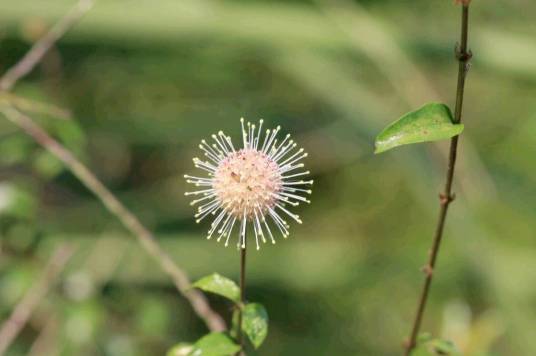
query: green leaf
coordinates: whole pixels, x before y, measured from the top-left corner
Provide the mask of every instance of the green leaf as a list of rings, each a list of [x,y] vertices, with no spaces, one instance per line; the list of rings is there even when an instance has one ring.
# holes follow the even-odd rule
[[[214,274],[204,277],[193,284],[193,286],[202,290],[208,292],[214,293],[225,297],[235,302],[235,303],[239,303],[240,299],[240,290],[236,283],[229,279],[218,274],[219,273],[214,273]]]
[[[409,113],[385,128],[377,137],[375,143],[375,153],[377,154],[398,146],[415,143],[436,141],[450,138],[460,134],[464,128],[463,124],[454,124],[452,114],[450,110],[446,105],[439,103],[429,103],[417,110]]]
[[[428,333],[424,333],[418,336],[416,349],[412,352],[412,356],[431,356],[446,355],[455,356],[460,354],[453,342],[446,340],[442,339],[434,338]]]
[[[241,349],[239,345],[235,344],[230,337],[223,333],[211,333],[206,335],[200,339],[194,344],[192,349],[188,354],[188,356],[226,356],[233,355]]]
[[[439,355],[454,355],[458,352],[457,351],[456,347],[453,342],[449,340],[435,339],[430,342],[431,348]]]
[[[243,310],[242,330],[244,331],[256,349],[262,344],[267,335],[268,329],[268,315],[266,309],[261,304],[255,303],[250,303],[245,306]]]
[[[166,354],[166,356],[188,356],[192,352],[194,348],[192,344],[186,343],[179,343],[171,348]]]

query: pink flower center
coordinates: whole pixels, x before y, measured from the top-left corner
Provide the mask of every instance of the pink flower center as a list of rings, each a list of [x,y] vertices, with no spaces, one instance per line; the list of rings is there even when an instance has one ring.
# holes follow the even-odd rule
[[[280,191],[282,186],[282,179],[278,164],[264,153],[253,149],[244,149],[230,154],[219,164],[214,175],[214,187],[217,198],[228,212],[238,219],[243,219],[245,215],[248,220],[254,219],[256,215],[262,216],[270,209],[274,207],[277,199],[277,195]]]

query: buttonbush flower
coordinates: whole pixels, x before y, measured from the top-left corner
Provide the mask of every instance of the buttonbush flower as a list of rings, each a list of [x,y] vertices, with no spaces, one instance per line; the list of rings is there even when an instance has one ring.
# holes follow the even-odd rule
[[[290,218],[301,224],[301,218],[289,210],[303,202],[310,203],[306,196],[311,194],[310,187],[314,180],[302,180],[311,172],[302,170],[305,164],[299,162],[307,156],[302,147],[298,149],[288,133],[281,141],[278,137],[280,126],[262,131],[263,119],[259,123],[258,128],[249,122],[245,125],[241,118],[243,148],[236,150],[230,136],[225,135],[222,131],[212,135],[213,143],[202,140],[199,147],[203,152],[205,159],[193,158],[194,165],[206,173],[206,177],[185,175],[187,182],[195,185],[200,190],[184,193],[196,197],[190,205],[199,205],[195,216],[197,224],[209,215],[215,216],[207,235],[208,240],[217,235],[217,241],[224,239],[226,247],[236,224],[238,231],[238,247],[246,248],[246,231],[252,229],[255,237],[256,247],[260,249],[260,241],[266,243],[268,239],[275,244],[274,234],[278,231],[286,238],[289,234],[289,225],[286,219]]]

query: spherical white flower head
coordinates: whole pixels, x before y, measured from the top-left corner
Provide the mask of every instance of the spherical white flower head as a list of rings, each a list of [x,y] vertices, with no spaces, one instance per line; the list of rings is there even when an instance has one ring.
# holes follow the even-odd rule
[[[275,240],[266,218],[268,217],[284,237],[288,236],[289,225],[281,213],[301,223],[299,216],[289,211],[288,206],[296,206],[303,202],[311,203],[304,195],[311,194],[311,190],[303,188],[313,184],[313,180],[305,181],[297,177],[308,175],[308,171],[295,173],[295,171],[305,166],[300,161],[308,155],[302,149],[296,150],[296,143],[287,135],[279,142],[277,137],[281,127],[267,131],[262,135],[262,119],[258,128],[248,122],[246,129],[242,118],[243,149],[236,150],[230,138],[220,131],[217,135],[211,135],[215,143],[210,144],[203,140],[199,146],[208,160],[194,159],[194,165],[208,173],[208,177],[197,177],[185,175],[187,182],[203,188],[197,191],[184,193],[202,197],[191,202],[192,205],[200,203],[196,216],[198,222],[210,215],[216,216],[207,235],[209,239],[216,233],[218,242],[224,237],[226,247],[234,226],[238,221],[239,229],[238,247],[245,248],[247,226],[248,222],[252,225],[257,249],[261,248],[259,241],[266,242],[267,235],[274,244]]]
[[[265,154],[254,149],[243,149],[239,151],[230,153],[226,158],[221,161],[214,174],[214,181],[213,185],[216,196],[223,206],[228,207],[228,211],[231,215],[240,219],[245,215],[248,220],[252,221],[257,211],[263,216],[271,209],[275,207],[277,193],[280,192],[282,185],[282,176],[279,171],[279,167],[275,161]]]

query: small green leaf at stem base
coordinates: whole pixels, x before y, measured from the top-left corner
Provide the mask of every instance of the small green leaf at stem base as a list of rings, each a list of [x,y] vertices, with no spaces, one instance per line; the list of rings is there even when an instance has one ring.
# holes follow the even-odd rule
[[[267,335],[268,331],[268,315],[266,309],[261,304],[255,303],[248,303],[243,309],[242,331],[246,334],[253,345],[256,349],[260,347]]]
[[[464,128],[463,124],[455,124],[452,113],[446,104],[436,103],[429,103],[417,110],[409,113],[405,115],[385,128],[377,137],[375,143],[375,153],[378,154],[399,146],[415,143],[437,141],[447,139],[458,135],[462,132]]]
[[[434,338],[428,333],[424,333],[419,336],[417,342],[417,346],[410,355],[415,356],[438,356],[443,355],[456,356],[461,355],[452,341],[442,339]]]
[[[224,333],[218,333],[210,333],[204,336],[197,341],[192,347],[190,351],[186,356],[228,356],[236,354],[242,348],[238,345],[232,340],[229,336]]]
[[[193,287],[198,288],[204,291],[220,295],[236,303],[240,303],[240,290],[235,282],[217,273],[215,273],[208,276],[202,278],[193,284]]]

